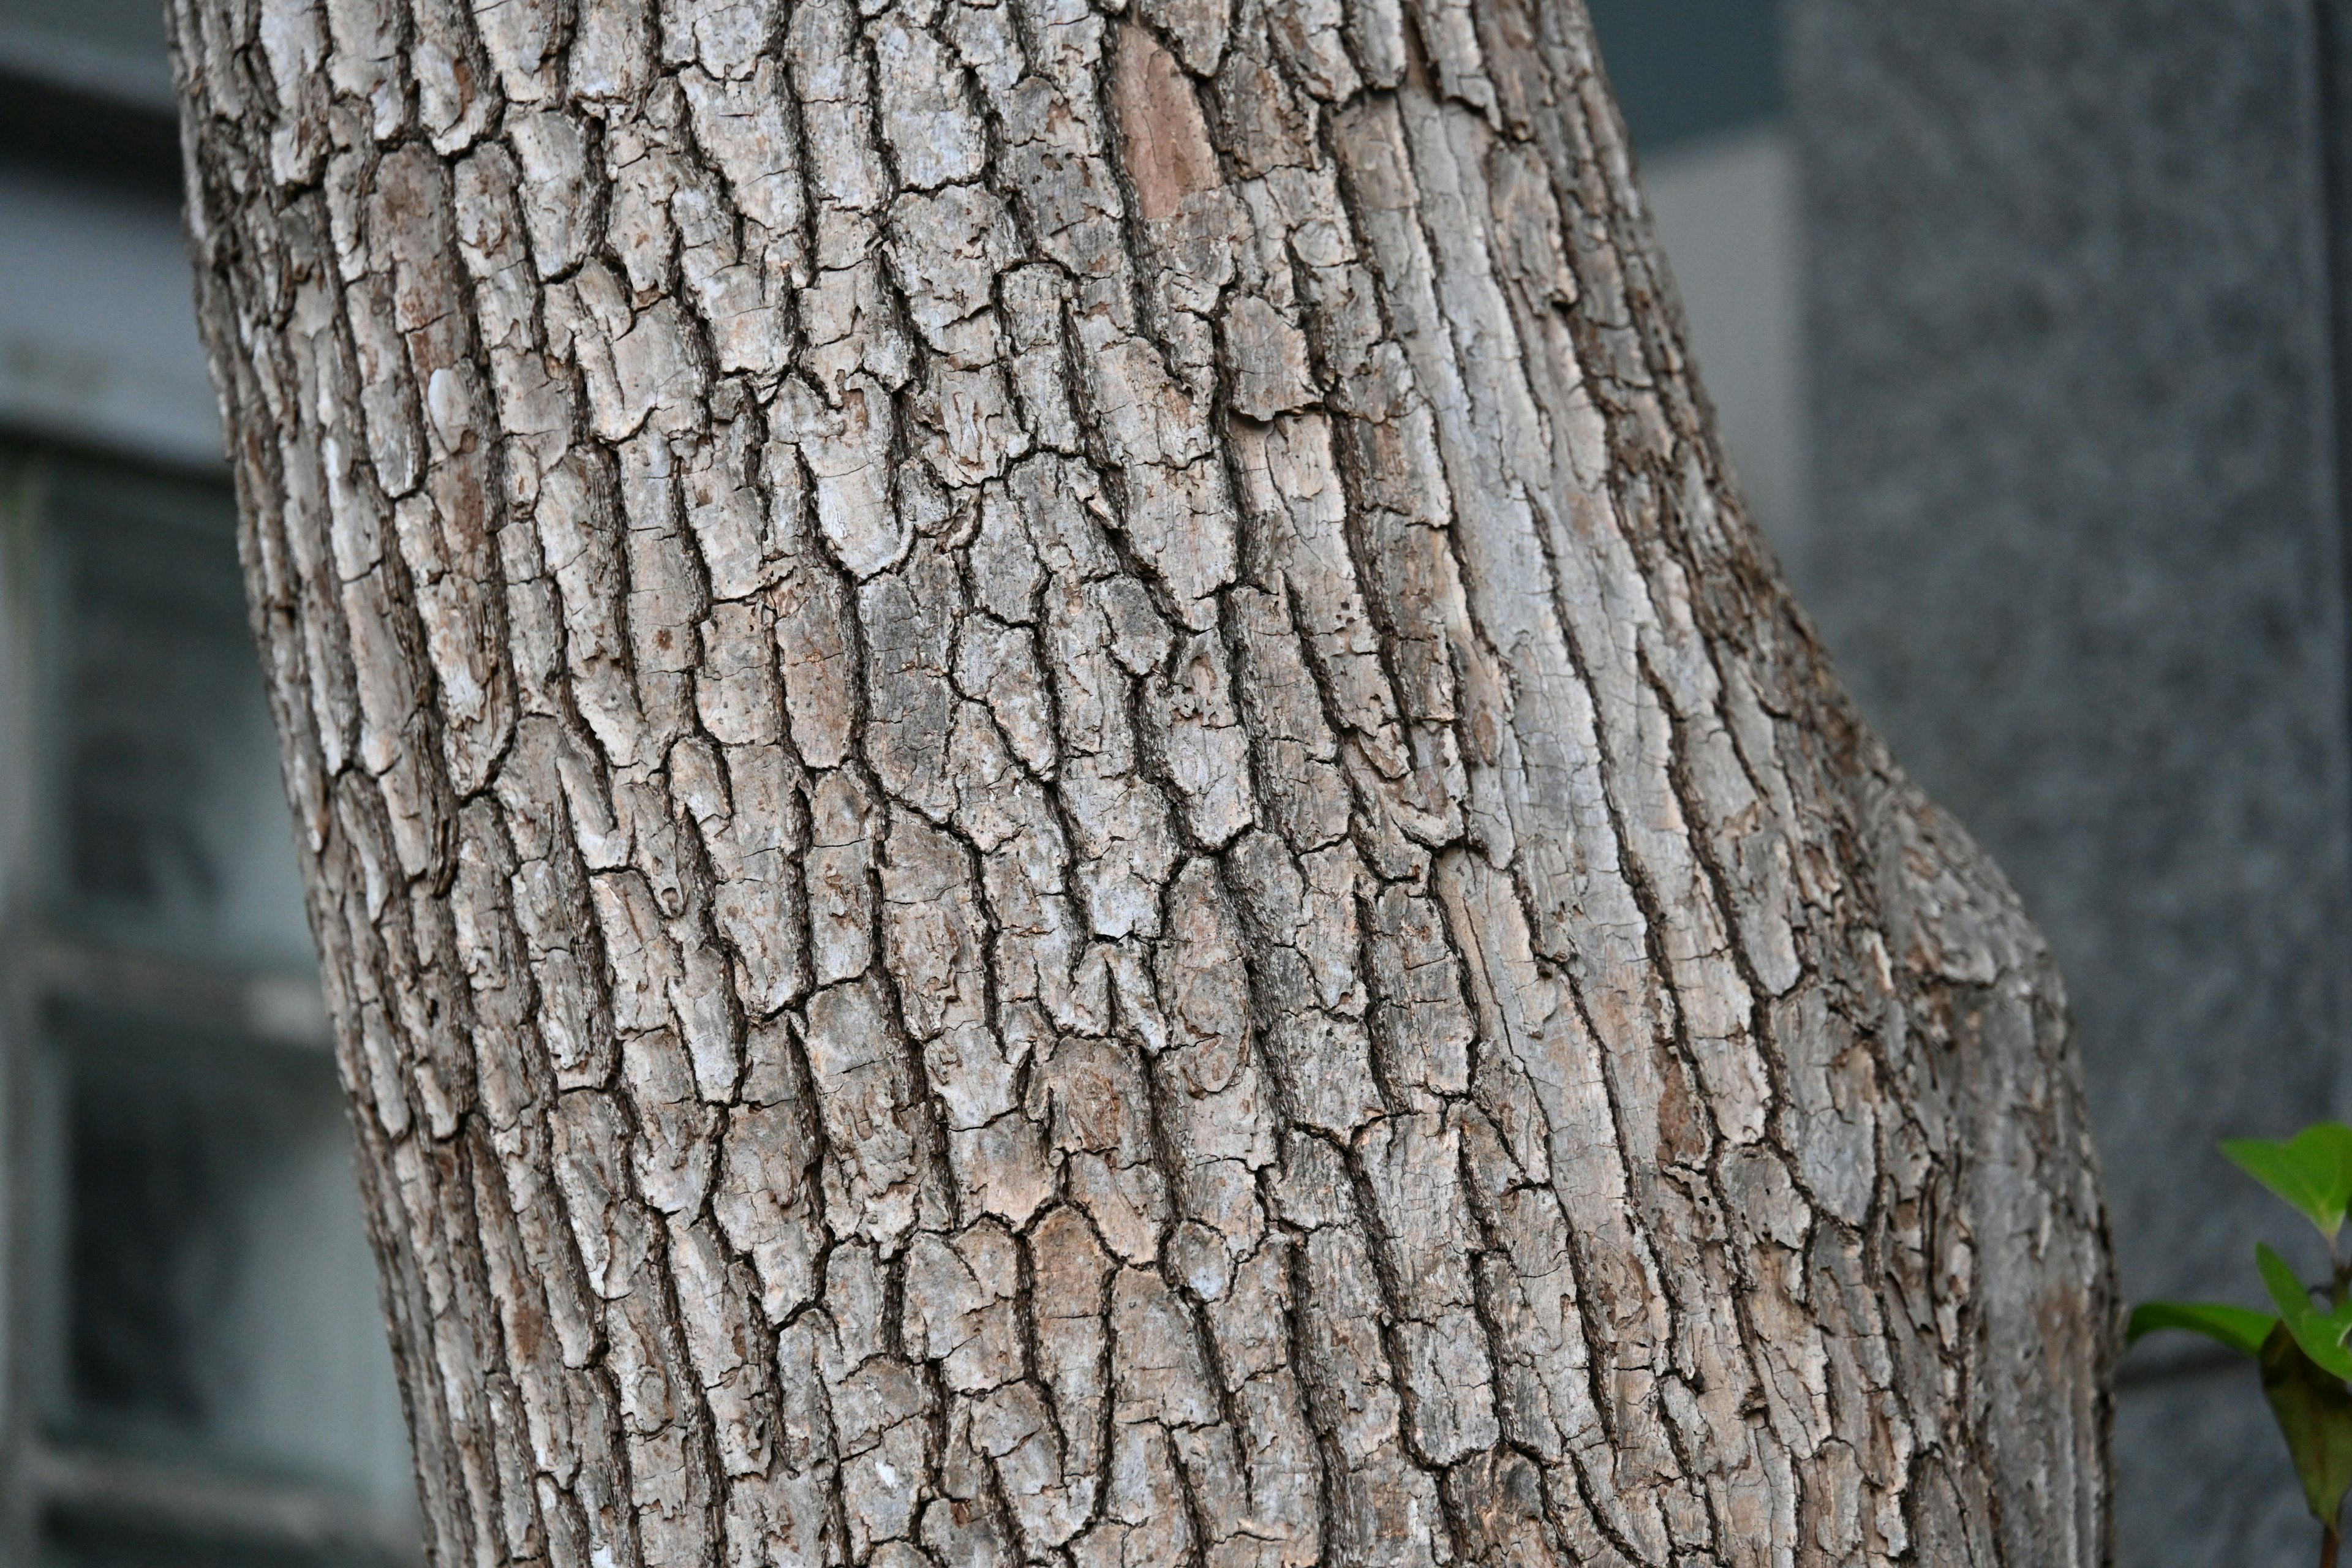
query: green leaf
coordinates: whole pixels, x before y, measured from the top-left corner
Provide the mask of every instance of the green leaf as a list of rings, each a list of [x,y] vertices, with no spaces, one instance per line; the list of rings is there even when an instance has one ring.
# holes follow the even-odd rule
[[[2352,1201],[2352,1127],[2328,1121],[2309,1126],[2290,1141],[2229,1140],[2219,1146],[2225,1156],[2308,1217],[2332,1243],[2336,1237]]]
[[[2352,1303],[2346,1303],[2324,1312],[2314,1304],[2307,1290],[2284,1258],[2266,1244],[2258,1244],[2256,1251],[2259,1269],[2283,1320],[2283,1324],[2304,1352],[2317,1366],[2341,1379],[2352,1379],[2352,1353],[2345,1350],[2344,1340],[2352,1328]]]
[[[2352,1489],[2352,1394],[2340,1378],[2330,1375],[2304,1352],[2300,1342],[2283,1324],[2265,1341],[2260,1358],[2263,1391],[2287,1444],[2312,1513],[2328,1531],[2335,1532],[2347,1489]]]
[[[2251,1357],[2259,1357],[2264,1342],[2281,1320],[2274,1315],[2225,1304],[2153,1301],[2139,1304],[2132,1310],[2127,1328],[2126,1345],[2134,1343],[2149,1332],[2164,1330],[2180,1330],[2201,1334]]]

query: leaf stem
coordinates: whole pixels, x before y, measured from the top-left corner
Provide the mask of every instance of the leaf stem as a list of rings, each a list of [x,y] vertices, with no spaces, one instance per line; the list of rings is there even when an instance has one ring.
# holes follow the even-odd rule
[[[2323,1543],[2320,1558],[2320,1568],[2337,1568],[2338,1552],[2341,1543],[2341,1536],[2336,1529],[2331,1526],[2324,1528]]]

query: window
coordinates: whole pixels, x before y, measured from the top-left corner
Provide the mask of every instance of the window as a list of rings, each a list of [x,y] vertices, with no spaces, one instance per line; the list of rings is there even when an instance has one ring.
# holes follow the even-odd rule
[[[17,735],[0,742],[36,760],[17,781],[29,804],[0,952],[12,995],[1,1062],[11,1106],[5,1172],[13,1196],[5,1460],[20,1511],[5,1558],[67,1568],[160,1568],[219,1563],[355,1568],[414,1561],[418,1550],[406,1442],[383,1333],[268,714],[247,630],[227,489],[29,448],[0,449]]]

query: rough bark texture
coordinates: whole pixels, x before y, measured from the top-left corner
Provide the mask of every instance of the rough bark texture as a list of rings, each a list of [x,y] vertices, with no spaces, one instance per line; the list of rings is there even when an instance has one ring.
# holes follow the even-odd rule
[[[1739,510],[1685,357],[1586,24],[1574,0],[1135,0],[1123,14],[1042,0],[174,0],[201,299],[246,506],[245,548],[438,1563],[1012,1564],[2099,1563],[2105,1552],[2104,1369],[2112,1309],[2098,1197],[2057,977],[2000,877],[1863,731]]]

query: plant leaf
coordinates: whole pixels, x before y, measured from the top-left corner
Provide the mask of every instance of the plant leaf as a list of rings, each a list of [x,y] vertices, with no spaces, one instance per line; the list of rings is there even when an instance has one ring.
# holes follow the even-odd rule
[[[2352,1379],[2352,1354],[2343,1343],[2347,1331],[2352,1331],[2352,1302],[2324,1312],[2317,1308],[2289,1264],[2267,1244],[2257,1244],[2257,1265],[2287,1331],[2305,1352],[2318,1367],[2340,1379]]]
[[[2259,1358],[2265,1340],[2282,1321],[2274,1315],[2227,1304],[2151,1301],[2136,1306],[2128,1321],[2126,1344],[2135,1343],[2147,1333],[2163,1330],[2180,1330],[2201,1334],[2249,1356]]]
[[[2326,1121],[2306,1128],[2291,1141],[2229,1140],[2219,1145],[2223,1155],[2301,1212],[2333,1243],[2341,1228],[2352,1199],[2352,1127]]]
[[[2263,1388],[2289,1448],[2312,1514],[2331,1532],[2336,1531],[2346,1491],[2352,1489],[2352,1394],[2340,1378],[2330,1375],[2304,1353],[2300,1342],[2282,1323],[2265,1341],[2260,1357]]]

